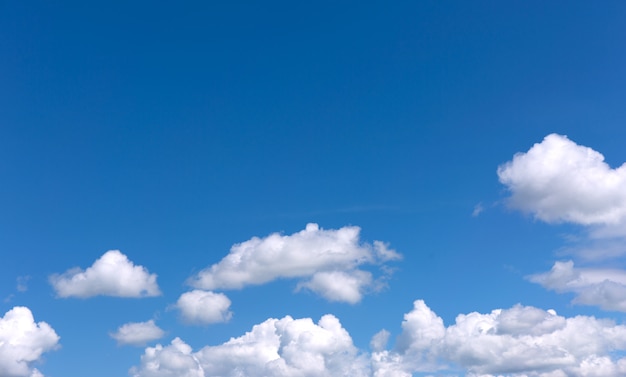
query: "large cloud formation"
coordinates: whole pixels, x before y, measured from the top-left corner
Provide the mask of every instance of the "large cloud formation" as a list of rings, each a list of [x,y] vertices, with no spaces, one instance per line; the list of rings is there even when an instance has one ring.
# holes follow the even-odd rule
[[[178,337],[168,346],[147,347],[139,365],[131,370],[132,377],[165,377],[176,376],[191,377],[236,376],[259,377],[264,376],[299,377],[362,376],[385,377],[409,377],[418,372],[440,373],[446,375],[458,373],[470,376],[549,377],[615,377],[626,375],[626,359],[615,355],[626,350],[626,326],[588,316],[562,317],[553,311],[518,305],[508,309],[497,309],[488,314],[472,313],[459,315],[454,324],[446,327],[441,319],[422,300],[416,300],[412,310],[403,317],[402,330],[392,350],[382,349],[390,334],[384,330],[374,336],[372,342],[376,349],[369,355],[356,349],[348,333],[333,315],[325,315],[316,325],[310,318],[294,319],[288,316],[281,319],[268,319],[244,335],[217,346],[207,346],[195,352]]]
[[[375,353],[373,357],[383,375],[394,375],[383,373],[398,371],[405,373],[420,370],[432,370],[441,362],[457,367],[473,376],[539,376],[543,377],[622,376],[626,371],[626,358],[616,359],[610,357],[615,351],[626,351],[626,327],[609,321],[583,316],[568,318],[558,316],[555,311],[517,305],[509,309],[497,309],[488,314],[474,313],[457,315],[455,324],[445,327],[442,321],[423,301],[419,300],[414,303],[414,309],[406,314],[402,325],[403,331],[399,338],[396,350]]]
[[[110,250],[95,261],[93,265],[85,270],[78,268],[71,269],[62,274],[52,275],[49,280],[59,297],[73,297],[86,298],[100,295],[120,297],[144,297],[157,296],[161,294],[156,281],[158,275],[149,273],[145,267],[133,264],[126,255],[117,250]]]
[[[316,325],[310,318],[294,319],[288,316],[281,319],[269,319],[253,327],[251,331],[240,337],[232,339],[221,345],[215,346],[207,346],[195,352],[179,338],[175,338],[169,346],[148,347],[141,359],[141,365],[130,370],[133,377],[167,377],[171,376],[198,377],[219,376],[223,377],[258,376],[281,376],[285,377],[318,376],[349,376],[354,377],[367,376],[367,358],[359,354],[348,333],[342,326],[337,318],[331,315],[325,315]]]
[[[497,171],[501,183],[507,186],[511,193],[510,203],[513,207],[533,214],[539,219],[550,223],[561,222],[570,222],[585,225],[606,225],[622,223],[626,220],[626,163],[614,169],[604,162],[604,155],[590,148],[576,144],[565,136],[554,134],[550,134],[540,143],[534,145],[528,152],[516,154],[512,160],[500,166]]]
[[[58,346],[59,337],[54,330],[54,329],[44,322],[35,323],[32,313],[27,307],[14,307],[3,316],[0,320],[0,377],[39,377],[43,376],[37,369],[32,367],[32,364],[40,359],[43,353],[53,350]]]
[[[388,261],[401,259],[400,254],[390,249],[382,242],[376,241],[372,244],[359,242],[360,227],[348,226],[335,230],[321,230],[317,224],[308,224],[304,230],[290,235],[272,234],[264,238],[255,237],[247,241],[232,246],[230,253],[219,262],[201,271],[188,281],[194,287],[207,290],[224,289],[239,289],[249,285],[258,285],[282,278],[304,278],[298,285],[298,289],[307,288],[329,300],[353,303],[360,301],[366,290],[377,287],[375,280],[370,272],[359,269],[362,264],[381,265]]]

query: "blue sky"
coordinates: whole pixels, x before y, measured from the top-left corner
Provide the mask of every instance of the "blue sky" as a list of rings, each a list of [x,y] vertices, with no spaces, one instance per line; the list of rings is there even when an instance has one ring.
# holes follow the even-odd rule
[[[406,2],[384,3],[202,2],[178,4],[159,2],[67,2],[0,2],[0,377],[45,377],[356,376],[618,376],[626,374],[626,242],[626,135],[625,4],[621,2]]]

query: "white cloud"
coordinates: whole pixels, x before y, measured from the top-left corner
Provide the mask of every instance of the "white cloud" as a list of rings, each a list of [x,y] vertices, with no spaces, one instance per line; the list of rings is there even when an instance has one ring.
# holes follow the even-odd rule
[[[545,311],[541,309],[517,305],[509,309],[497,309],[488,314],[472,313],[459,315],[453,325],[445,327],[441,319],[432,312],[423,302],[418,300],[414,305],[414,309],[405,316],[402,333],[395,351],[391,352],[374,353],[373,358],[378,363],[406,373],[419,370],[441,368],[443,364],[461,368],[472,376],[491,376],[495,375],[516,376],[579,376],[600,375],[608,377],[623,375],[626,370],[626,359],[612,359],[611,355],[616,351],[626,351],[626,327],[606,320],[599,320],[593,317],[580,316],[569,318],[559,316],[552,310]],[[440,365],[432,365],[433,360],[439,361]]]
[[[107,252],[95,261],[93,265],[85,270],[78,268],[71,269],[62,274],[52,275],[49,280],[59,297],[73,297],[86,298],[100,295],[120,297],[142,297],[157,296],[161,294],[156,281],[158,275],[149,273],[145,267],[133,264],[126,256],[116,249]]]
[[[36,369],[32,367],[32,364],[40,359],[43,353],[53,350],[58,346],[59,337],[54,330],[54,329],[44,322],[35,323],[32,313],[27,307],[15,307],[6,313],[0,320],[0,377],[42,377],[43,375]]]
[[[356,302],[360,300],[364,291],[373,281],[368,273],[357,268],[364,264],[381,265],[385,262],[400,259],[400,255],[378,240],[371,244],[359,242],[360,227],[349,226],[334,230],[320,229],[317,224],[308,224],[305,230],[287,236],[275,233],[263,238],[254,237],[247,241],[232,246],[230,253],[219,262],[201,271],[188,282],[196,288],[211,290],[216,289],[239,289],[245,286],[263,284],[281,278],[310,278],[310,280],[300,283],[299,287],[306,287],[328,299],[337,301]],[[328,279],[332,276],[340,278],[340,283],[349,283],[347,288],[338,283]]]
[[[390,335],[391,335],[389,331],[383,329],[373,336],[370,342],[370,346],[373,351],[381,351],[385,349],[389,340]]]
[[[516,154],[513,159],[497,168],[500,182],[507,186],[511,193],[509,202],[512,207],[534,214],[536,218],[550,223],[561,222],[568,222],[585,225],[605,225],[623,223],[626,219],[626,164],[614,169],[604,162],[604,156],[590,148],[576,144],[563,135],[550,134],[540,143],[534,145],[528,152]]]
[[[608,310],[614,310],[626,312],[626,271],[617,269],[599,268],[575,268],[572,261],[556,262],[549,272],[532,275],[527,278],[531,281],[540,284],[546,288],[560,293],[567,292],[572,292],[577,294],[574,303],[599,306],[603,309]]]
[[[336,301],[347,302],[353,304],[358,302],[362,299],[363,289],[371,285],[372,281],[372,276],[369,272],[358,270],[354,270],[348,272],[338,271],[318,272],[308,281],[298,284],[298,289],[303,288],[307,288],[314,292],[331,301]]]
[[[128,323],[123,325],[114,333],[109,335],[121,345],[134,345],[139,346],[144,345],[148,342],[159,339],[164,336],[164,331],[157,326],[154,322],[154,320],[150,320],[146,322]]]
[[[447,326],[423,301],[417,300],[412,311],[405,314],[400,335],[393,350],[383,349],[390,334],[384,330],[372,337],[372,354],[360,352],[353,344],[350,336],[335,316],[325,314],[316,325],[310,318],[294,319],[288,316],[281,319],[269,319],[253,327],[250,332],[216,346],[206,346],[195,352],[178,337],[168,346],[147,347],[141,359],[141,365],[130,370],[133,377],[159,377],[182,376],[197,377],[274,376],[289,377],[346,376],[409,377],[415,373],[430,373],[438,375],[452,375],[456,372],[466,376],[555,377],[623,376],[626,372],[626,358],[619,358],[626,350],[626,326],[616,324],[611,321],[582,316],[567,318],[557,315],[556,311],[518,305],[508,309],[496,309],[487,314],[473,313],[459,315],[454,324]]]
[[[168,346],[148,347],[141,359],[141,366],[130,369],[133,377],[168,377],[172,376],[197,377],[219,376],[224,377],[251,377],[272,376],[293,377],[316,376],[345,376],[364,377],[369,375],[369,366],[366,358],[358,353],[348,333],[341,325],[338,319],[331,315],[324,315],[316,325],[310,318],[294,319],[288,316],[281,319],[269,319],[262,323],[254,326],[251,331],[240,337],[234,338],[219,346],[207,346],[194,353],[182,340],[177,338]]]
[[[141,356],[141,368],[131,368],[130,372],[133,377],[205,377],[204,372],[197,359],[192,353],[192,348],[180,339],[176,337],[169,346],[164,347],[159,344],[154,347],[150,347],[146,348],[144,355]]]
[[[175,306],[180,310],[184,320],[189,323],[198,324],[206,324],[222,322],[226,322],[231,319],[232,314],[229,310],[231,303],[227,296],[221,293],[216,293],[208,291],[196,290],[184,293],[180,296]]]

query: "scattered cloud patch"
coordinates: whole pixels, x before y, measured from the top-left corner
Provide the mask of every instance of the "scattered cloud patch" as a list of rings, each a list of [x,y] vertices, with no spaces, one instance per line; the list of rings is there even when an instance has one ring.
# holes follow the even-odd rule
[[[119,345],[127,345],[142,346],[149,342],[162,338],[165,334],[163,330],[158,327],[153,320],[150,320],[145,322],[129,323],[125,324],[118,328],[116,332],[110,334],[111,337],[116,340]]]
[[[43,353],[51,351],[58,347],[59,338],[54,329],[44,322],[35,322],[31,311],[26,307],[15,307],[0,318],[0,377],[32,377],[43,376],[37,369],[32,367],[32,364],[40,360]]]
[[[179,309],[185,322],[192,324],[209,324],[229,321],[233,313],[229,310],[231,303],[230,299],[225,295],[221,293],[215,293],[210,291],[196,290],[184,293],[180,296],[175,306]]]
[[[171,376],[200,377],[216,376],[229,377],[245,376],[249,377],[274,376],[292,377],[311,376],[345,376],[364,377],[369,375],[369,364],[366,357],[360,354],[354,345],[350,336],[335,316],[325,314],[316,325],[310,318],[296,319],[288,316],[281,319],[269,319],[253,327],[251,331],[242,336],[216,346],[207,346],[195,352],[185,343],[177,337],[169,346],[147,347],[141,359],[141,365],[131,369],[131,376],[136,377],[167,377]]]
[[[209,290],[218,289],[240,289],[246,286],[263,284],[281,278],[290,278],[307,279],[299,283],[298,288],[307,288],[330,300],[354,303],[360,301],[364,292],[374,281],[370,273],[357,268],[363,265],[375,265],[383,267],[385,262],[401,259],[401,255],[390,249],[382,242],[376,241],[372,244],[360,242],[359,238],[360,228],[352,225],[335,230],[321,230],[317,224],[308,224],[304,230],[290,235],[272,234],[264,238],[254,237],[247,241],[232,246],[230,253],[219,262],[201,271],[190,279],[189,283],[196,288]],[[340,281],[332,281],[330,277],[337,277]]]
[[[528,276],[529,280],[556,292],[577,294],[573,303],[598,306],[606,310],[626,311],[626,271],[600,266],[603,262],[623,256],[626,252],[624,245],[626,238],[626,163],[614,169],[605,162],[602,154],[588,147],[578,145],[563,135],[550,134],[526,152],[516,154],[513,159],[497,168],[500,182],[507,186],[510,193],[508,203],[514,208],[533,214],[537,219],[550,223],[566,222],[585,226],[581,235],[568,234],[568,244],[556,253],[596,264],[594,268],[574,268],[574,261],[556,262],[550,272]]]
[[[482,203],[479,203],[475,205],[473,210],[472,213],[472,217],[476,217],[480,215],[484,210],[484,207]]]
[[[497,171],[500,182],[508,188],[511,194],[509,204],[514,208],[531,213],[537,218],[548,223],[567,222],[585,225],[598,225],[623,224],[626,219],[626,164],[614,169],[605,162],[602,154],[590,148],[576,144],[565,136],[550,133],[541,143],[537,143],[525,153],[517,153],[512,160],[500,166]]]
[[[126,255],[117,250],[112,250],[107,252],[95,261],[93,265],[85,270],[78,268],[71,269],[62,274],[54,274],[49,279],[58,296],[64,298],[71,297],[86,298],[101,295],[119,297],[131,297],[135,298],[157,296],[161,294],[156,281],[158,275],[149,273],[145,267],[133,264]]]
[[[626,271],[618,269],[598,268],[575,268],[573,260],[563,262],[555,262],[551,270],[548,272],[532,275],[527,278],[532,282],[537,283],[548,289],[561,293],[572,292],[577,295],[573,302],[578,304],[599,306],[603,309],[626,312]]]

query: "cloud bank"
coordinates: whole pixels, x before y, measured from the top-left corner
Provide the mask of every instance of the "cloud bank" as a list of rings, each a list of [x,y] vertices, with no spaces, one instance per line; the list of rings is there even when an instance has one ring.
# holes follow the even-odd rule
[[[53,350],[58,346],[59,337],[54,330],[54,329],[44,322],[35,323],[32,313],[27,307],[21,307],[17,306],[7,312],[0,320],[0,377],[39,377],[43,376],[37,369],[32,367],[32,364],[40,360],[43,353]]]
[[[189,284],[196,288],[207,290],[224,289],[240,289],[246,286],[263,284],[281,278],[293,278],[304,279],[299,282],[298,289],[306,288],[329,300],[355,303],[361,300],[364,293],[376,289],[376,282],[370,273],[357,267],[364,265],[382,265],[386,262],[400,259],[401,255],[390,249],[382,242],[376,241],[372,244],[359,242],[360,227],[348,226],[335,230],[321,230],[317,224],[308,224],[304,230],[290,235],[272,234],[264,238],[255,237],[242,243],[236,244],[231,248],[230,253],[219,262],[201,271],[189,280]]]
[[[101,295],[107,296],[136,298],[143,297],[157,296],[161,294],[156,281],[158,275],[149,273],[144,266],[135,266],[126,256],[117,250],[110,250],[95,261],[93,265],[85,270],[78,268],[71,269],[62,274],[52,275],[49,280],[58,296],[64,298],[71,297],[86,298]]]
[[[497,309],[487,314],[473,313],[459,315],[454,324],[447,326],[422,300],[416,300],[412,310],[403,317],[402,330],[393,349],[384,349],[390,334],[384,329],[372,338],[373,352],[369,354],[356,349],[349,334],[334,315],[325,315],[316,324],[310,318],[296,319],[288,316],[281,319],[269,319],[253,327],[250,332],[217,346],[206,346],[196,351],[179,338],[175,338],[170,345],[145,348],[140,365],[131,369],[132,377],[157,377],[182,376],[186,377],[241,376],[255,377],[268,376],[294,377],[343,376],[408,377],[417,372],[448,374],[462,373],[469,376],[550,377],[617,377],[626,374],[626,359],[616,355],[626,351],[626,327],[609,321],[586,316],[567,318],[558,315],[554,311],[518,305],[508,309]]]
[[[152,319],[146,322],[128,323],[123,325],[115,332],[110,334],[111,337],[116,340],[119,345],[129,345],[142,346],[149,342],[162,338],[165,334],[163,330],[158,327]]]

